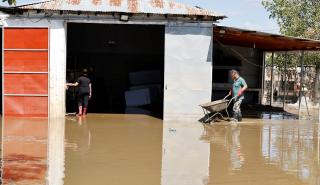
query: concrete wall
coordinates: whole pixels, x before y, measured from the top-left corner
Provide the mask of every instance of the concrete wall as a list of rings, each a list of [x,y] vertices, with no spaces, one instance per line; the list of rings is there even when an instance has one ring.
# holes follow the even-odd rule
[[[187,25],[167,24],[165,32],[165,70],[164,115],[164,119],[183,119],[199,117],[202,113],[199,104],[210,101],[211,99],[212,75],[212,25],[201,25],[193,24]]]
[[[50,42],[49,49],[50,56],[49,59],[49,107],[49,115],[52,117],[61,117],[65,115],[65,98],[66,64],[66,34],[64,25],[64,21],[58,20],[51,20],[49,21],[45,19],[42,20],[38,19],[31,19],[17,18],[11,17],[5,21],[4,26],[19,27],[49,27],[49,32],[50,36],[49,41]]]

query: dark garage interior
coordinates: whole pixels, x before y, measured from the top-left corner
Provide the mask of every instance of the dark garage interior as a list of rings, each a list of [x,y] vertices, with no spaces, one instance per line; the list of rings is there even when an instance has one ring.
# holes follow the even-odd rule
[[[233,80],[231,78],[229,73],[231,69],[237,70],[240,74],[246,81],[249,88],[246,92],[246,97],[243,104],[259,104],[259,93],[262,87],[262,68],[257,66],[263,66],[263,52],[257,49],[248,48],[244,47],[238,47],[230,45],[220,45],[214,42],[213,57],[213,61],[212,81],[213,85],[212,100],[222,99],[225,97],[232,87]]]
[[[152,25],[127,25],[68,23],[67,28],[67,82],[75,82],[81,74],[83,69],[88,69],[89,73],[88,75],[92,84],[92,97],[89,103],[88,111],[92,113],[146,114],[162,118],[163,110],[163,94],[164,72],[164,26]],[[77,111],[77,88],[72,88],[67,89],[66,108],[69,113]]]

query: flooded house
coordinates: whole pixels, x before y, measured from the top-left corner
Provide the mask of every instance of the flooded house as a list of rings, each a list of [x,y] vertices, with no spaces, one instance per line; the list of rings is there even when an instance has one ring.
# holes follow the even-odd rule
[[[198,120],[203,114],[198,104],[222,98],[230,89],[229,69],[236,69],[247,80],[249,87],[246,96],[246,104],[263,104],[263,99],[268,95],[272,106],[273,86],[267,86],[267,81],[272,84],[274,79],[266,79],[266,54],[279,52],[320,50],[320,41],[297,38],[217,25],[225,16],[200,8],[164,0],[41,0],[30,4],[18,4],[14,7],[2,7],[0,16],[2,48],[2,112],[5,117],[2,121],[1,150],[2,155],[1,180],[2,184],[39,184],[60,185],[64,184],[79,185],[96,184],[171,185],[236,184],[319,184],[320,144],[320,125],[313,121],[248,119],[236,126],[225,122],[214,124],[199,124]],[[75,111],[75,89],[66,89],[66,82],[75,82],[84,67],[88,69],[93,84],[93,96],[89,106],[91,113],[102,113],[77,118],[70,116],[65,117],[65,113]],[[152,115],[127,115],[132,113]],[[190,122],[184,120],[191,118]]]
[[[193,116],[201,113],[197,104],[211,100],[213,23],[226,17],[201,8],[189,6],[171,1],[147,0],[136,1],[130,0],[106,1],[81,1],[53,0],[18,6],[13,8],[2,8],[7,15],[2,17],[3,47],[3,112],[5,116],[49,117],[60,117],[65,115],[66,89],[65,90],[66,79],[74,82],[83,68],[87,68],[94,74],[92,108],[93,113],[119,113],[134,112],[139,109],[136,105],[152,102],[152,107],[146,110],[159,117],[180,117]]]
[[[65,90],[65,82],[75,82],[83,69],[88,68],[93,85],[93,97],[90,103],[91,113],[138,113],[149,114],[162,118],[173,119],[197,117],[202,113],[197,105],[215,99],[221,99],[230,88],[230,79],[227,72],[231,69],[236,69],[247,80],[249,87],[246,99],[247,103],[256,104],[262,102],[264,88],[265,52],[300,50],[318,50],[320,45],[317,41],[289,37],[215,25],[225,16],[197,7],[189,6],[171,1],[146,0],[136,1],[129,0],[109,1],[83,1],[54,0],[50,1],[40,1],[30,4],[23,4],[9,8],[3,6],[1,15],[3,48],[3,115],[29,117],[62,117],[67,112],[76,112],[75,104],[76,94],[75,90]]]

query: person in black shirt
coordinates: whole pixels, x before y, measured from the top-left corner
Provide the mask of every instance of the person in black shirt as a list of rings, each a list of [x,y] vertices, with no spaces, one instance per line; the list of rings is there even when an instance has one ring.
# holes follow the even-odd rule
[[[83,73],[79,78],[77,82],[72,84],[72,83],[67,84],[67,85],[72,86],[77,86],[78,88],[78,107],[79,109],[78,116],[85,116],[87,112],[88,104],[92,94],[91,82],[89,78],[88,77],[88,70],[84,68]]]

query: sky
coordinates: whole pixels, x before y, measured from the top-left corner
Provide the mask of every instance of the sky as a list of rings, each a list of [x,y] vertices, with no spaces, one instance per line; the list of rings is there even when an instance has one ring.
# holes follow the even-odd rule
[[[45,1],[47,0],[16,0],[17,6],[30,3],[35,3]],[[3,2],[3,0],[0,0],[0,6],[8,6],[8,3],[7,2]]]
[[[266,10],[261,3],[262,0],[175,0],[178,2],[196,6],[216,12],[220,14],[227,15],[225,16],[229,17],[221,21],[218,25],[235,27],[266,32],[275,33],[279,33],[279,27],[274,19],[269,19],[269,14]]]

